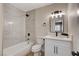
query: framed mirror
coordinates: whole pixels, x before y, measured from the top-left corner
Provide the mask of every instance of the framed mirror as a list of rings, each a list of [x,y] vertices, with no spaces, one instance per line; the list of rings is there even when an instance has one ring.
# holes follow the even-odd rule
[[[50,23],[50,32],[56,32],[60,33],[64,32],[64,15],[62,14],[56,14],[51,18]]]

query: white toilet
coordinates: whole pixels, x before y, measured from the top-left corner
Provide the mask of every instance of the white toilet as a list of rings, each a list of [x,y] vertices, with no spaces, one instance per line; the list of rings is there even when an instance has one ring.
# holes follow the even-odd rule
[[[34,56],[41,56],[41,52],[43,43],[43,39],[37,39],[37,43],[33,46],[32,47],[32,51],[34,54]]]

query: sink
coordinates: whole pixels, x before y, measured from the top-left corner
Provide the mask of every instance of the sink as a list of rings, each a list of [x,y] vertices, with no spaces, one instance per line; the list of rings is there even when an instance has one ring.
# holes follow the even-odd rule
[[[65,36],[58,36],[52,35],[48,35],[42,38],[46,38],[58,40],[70,41],[72,41],[72,39]]]

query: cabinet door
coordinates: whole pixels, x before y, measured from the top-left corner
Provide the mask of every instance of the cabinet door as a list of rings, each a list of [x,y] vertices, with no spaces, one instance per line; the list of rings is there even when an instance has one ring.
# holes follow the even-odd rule
[[[62,47],[58,45],[57,44],[56,42],[55,47],[56,53],[55,51],[56,56],[62,56],[63,50],[62,52]]]
[[[51,41],[53,41],[56,48],[55,47],[56,51],[56,55],[59,56],[70,56],[71,54],[71,42],[65,41],[53,40]]]
[[[48,56],[70,56],[71,54],[71,43],[66,41],[62,41],[50,39],[46,39],[45,42],[45,55]]]
[[[67,46],[61,46],[62,50],[62,56],[71,56],[71,48]]]
[[[58,43],[55,45],[56,49],[56,56],[70,56],[71,54],[71,48],[67,46],[57,45]]]
[[[45,56],[55,56],[55,46],[53,42],[54,41],[49,40],[51,39],[46,39],[45,42]]]

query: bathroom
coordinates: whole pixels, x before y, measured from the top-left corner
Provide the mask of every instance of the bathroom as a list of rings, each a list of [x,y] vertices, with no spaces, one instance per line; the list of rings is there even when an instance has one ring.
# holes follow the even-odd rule
[[[0,3],[0,56],[79,56],[79,38],[78,40],[79,36],[78,37],[79,33],[79,29],[78,25],[79,27],[78,21],[79,23],[78,17],[79,19],[79,8],[78,3],[36,3],[38,4],[34,3]],[[60,22],[58,23],[57,24],[54,18],[53,18],[54,16],[59,17],[57,16],[55,15],[60,15],[59,18],[61,16]],[[62,17],[61,15],[62,13]]]

